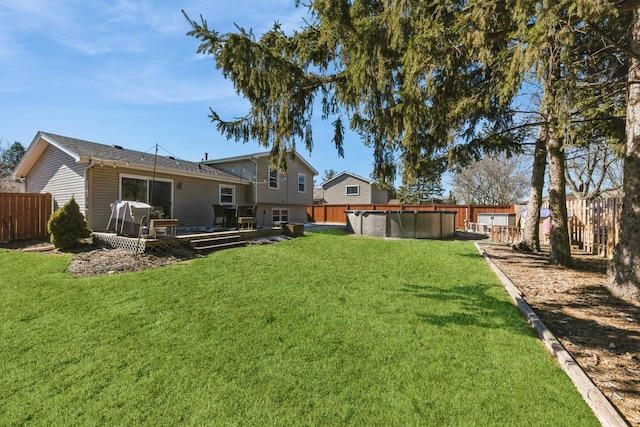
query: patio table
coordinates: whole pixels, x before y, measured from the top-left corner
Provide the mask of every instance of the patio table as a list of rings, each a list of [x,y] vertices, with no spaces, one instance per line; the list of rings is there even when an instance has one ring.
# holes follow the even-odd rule
[[[143,217],[148,215],[152,206],[143,202],[135,201],[124,201],[117,201],[111,204],[111,214],[107,228],[107,230],[113,230],[120,234],[124,234],[125,229],[125,225],[132,230],[130,234],[138,234],[138,229]]]

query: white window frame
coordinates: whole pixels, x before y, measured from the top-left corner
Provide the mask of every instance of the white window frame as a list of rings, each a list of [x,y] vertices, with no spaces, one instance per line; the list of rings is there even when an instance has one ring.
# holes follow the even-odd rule
[[[360,185],[346,185],[345,188],[345,194],[348,196],[359,196],[360,194]],[[351,193],[349,192],[349,188],[356,188],[356,192],[355,193]]]
[[[231,185],[220,184],[219,187],[219,204],[222,205],[227,206],[231,206],[235,205],[235,186]],[[225,202],[223,201],[223,189],[230,189],[231,191],[231,202]],[[228,196],[228,194],[225,194],[224,196]]]
[[[276,225],[289,222],[290,215],[290,211],[289,208],[272,208],[271,213],[272,223]],[[276,211],[278,211],[277,219],[276,217]],[[284,220],[283,217],[287,217]],[[282,214],[285,213],[285,215]]]
[[[280,174],[279,169],[275,168],[276,169],[272,168],[269,164],[267,179],[268,179],[268,188],[271,189],[275,190],[279,190],[280,186]],[[272,185],[272,173],[275,172],[275,186]]]
[[[301,193],[306,193],[306,187],[307,189],[306,180],[306,174],[302,173],[298,173],[298,192]],[[300,187],[302,184],[303,189],[301,191]],[[302,177],[302,181],[301,179]]]

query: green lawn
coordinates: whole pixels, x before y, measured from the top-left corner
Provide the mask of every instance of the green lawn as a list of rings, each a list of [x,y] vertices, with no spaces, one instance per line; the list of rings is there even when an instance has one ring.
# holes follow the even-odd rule
[[[533,334],[471,242],[452,241],[381,240],[329,233],[309,233],[304,237],[282,243],[221,251],[191,262],[148,271],[82,279],[71,278],[65,271],[71,256],[0,251],[0,425],[225,425],[488,426],[599,425],[580,395]]]

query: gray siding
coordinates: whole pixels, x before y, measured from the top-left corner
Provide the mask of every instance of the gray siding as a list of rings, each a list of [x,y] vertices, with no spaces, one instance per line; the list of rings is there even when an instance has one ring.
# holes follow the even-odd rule
[[[94,166],[89,170],[88,177],[90,198],[89,203],[88,218],[89,228],[97,232],[104,232],[107,227],[111,212],[111,204],[119,198],[119,176],[120,170],[109,167]]]
[[[254,182],[255,180],[255,163],[248,159],[239,160],[219,163],[217,161],[214,165],[216,168],[237,176],[241,177],[247,180]]]
[[[244,196],[239,185],[236,189],[237,205],[252,205],[257,198],[258,209],[256,216],[256,222],[258,226],[273,226],[272,209],[289,208],[289,222],[306,223],[307,219],[306,206],[313,204],[313,171],[306,167],[303,163],[289,159],[286,173],[280,175],[279,189],[269,189],[269,166],[270,162],[268,156],[262,156],[253,161],[246,159],[225,162],[216,162],[215,167],[230,173],[235,174],[255,183],[244,188]],[[306,177],[306,188],[304,192],[298,192],[298,173],[304,173]]]
[[[387,204],[389,200],[388,191],[389,190],[379,189],[374,185],[371,186],[372,192],[372,198],[371,203],[376,204]]]
[[[268,204],[284,206],[305,206],[313,204],[313,173],[300,162],[288,160],[286,173],[281,173],[280,178],[279,189],[271,189],[268,184],[269,162],[269,157],[263,157],[258,160],[258,204]],[[306,188],[305,192],[298,192],[298,173],[304,173],[306,176]]]
[[[157,174],[156,179],[171,180],[173,192],[172,217],[178,219],[181,226],[191,227],[204,226],[211,226],[213,222],[213,204],[218,203],[220,183],[216,181],[163,174]],[[107,227],[111,211],[110,205],[120,197],[120,176],[124,175],[151,178],[152,174],[128,168],[118,168],[94,166],[91,170],[91,177],[90,182],[92,198],[91,208],[92,213],[90,227],[97,231],[103,231]],[[246,196],[252,186],[241,184],[224,184],[235,186],[236,204],[250,204],[247,200]]]
[[[369,183],[347,174],[345,174],[327,183],[323,186],[324,192],[324,199],[327,204],[372,204],[372,189],[376,188]],[[352,185],[359,185],[359,195],[346,195],[346,187]]]
[[[29,172],[26,178],[26,191],[36,193],[51,193],[53,200],[54,210],[57,210],[73,197],[79,206],[82,213],[86,215],[85,188],[85,181],[84,177],[86,164],[76,163],[75,159],[63,152],[52,146],[48,146]]]
[[[298,205],[265,204],[260,204],[258,207],[258,211],[256,221],[259,226],[265,226],[270,227],[274,225],[272,218],[272,213],[274,208],[278,209],[289,208],[289,223],[307,223],[307,211],[306,206]]]
[[[173,216],[178,219],[182,226],[211,226],[213,223],[213,210],[212,205],[218,201],[218,183],[211,181],[201,180],[190,178],[177,178],[174,184],[174,195]],[[236,193],[238,186],[236,184]]]

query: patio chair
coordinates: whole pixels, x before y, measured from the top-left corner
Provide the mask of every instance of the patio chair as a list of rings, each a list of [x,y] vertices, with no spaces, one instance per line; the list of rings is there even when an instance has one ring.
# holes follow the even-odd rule
[[[256,207],[255,205],[253,206],[238,206],[237,211],[237,215],[238,227],[241,229],[249,228],[247,229],[253,229],[255,225]]]
[[[224,206],[217,204],[213,204],[214,215],[213,226],[214,229],[219,227],[223,229],[226,225],[226,210]]]
[[[140,221],[138,229],[138,239],[139,239],[144,236],[144,237],[148,237],[149,230],[148,225],[147,217],[148,216],[144,215],[140,218]]]

